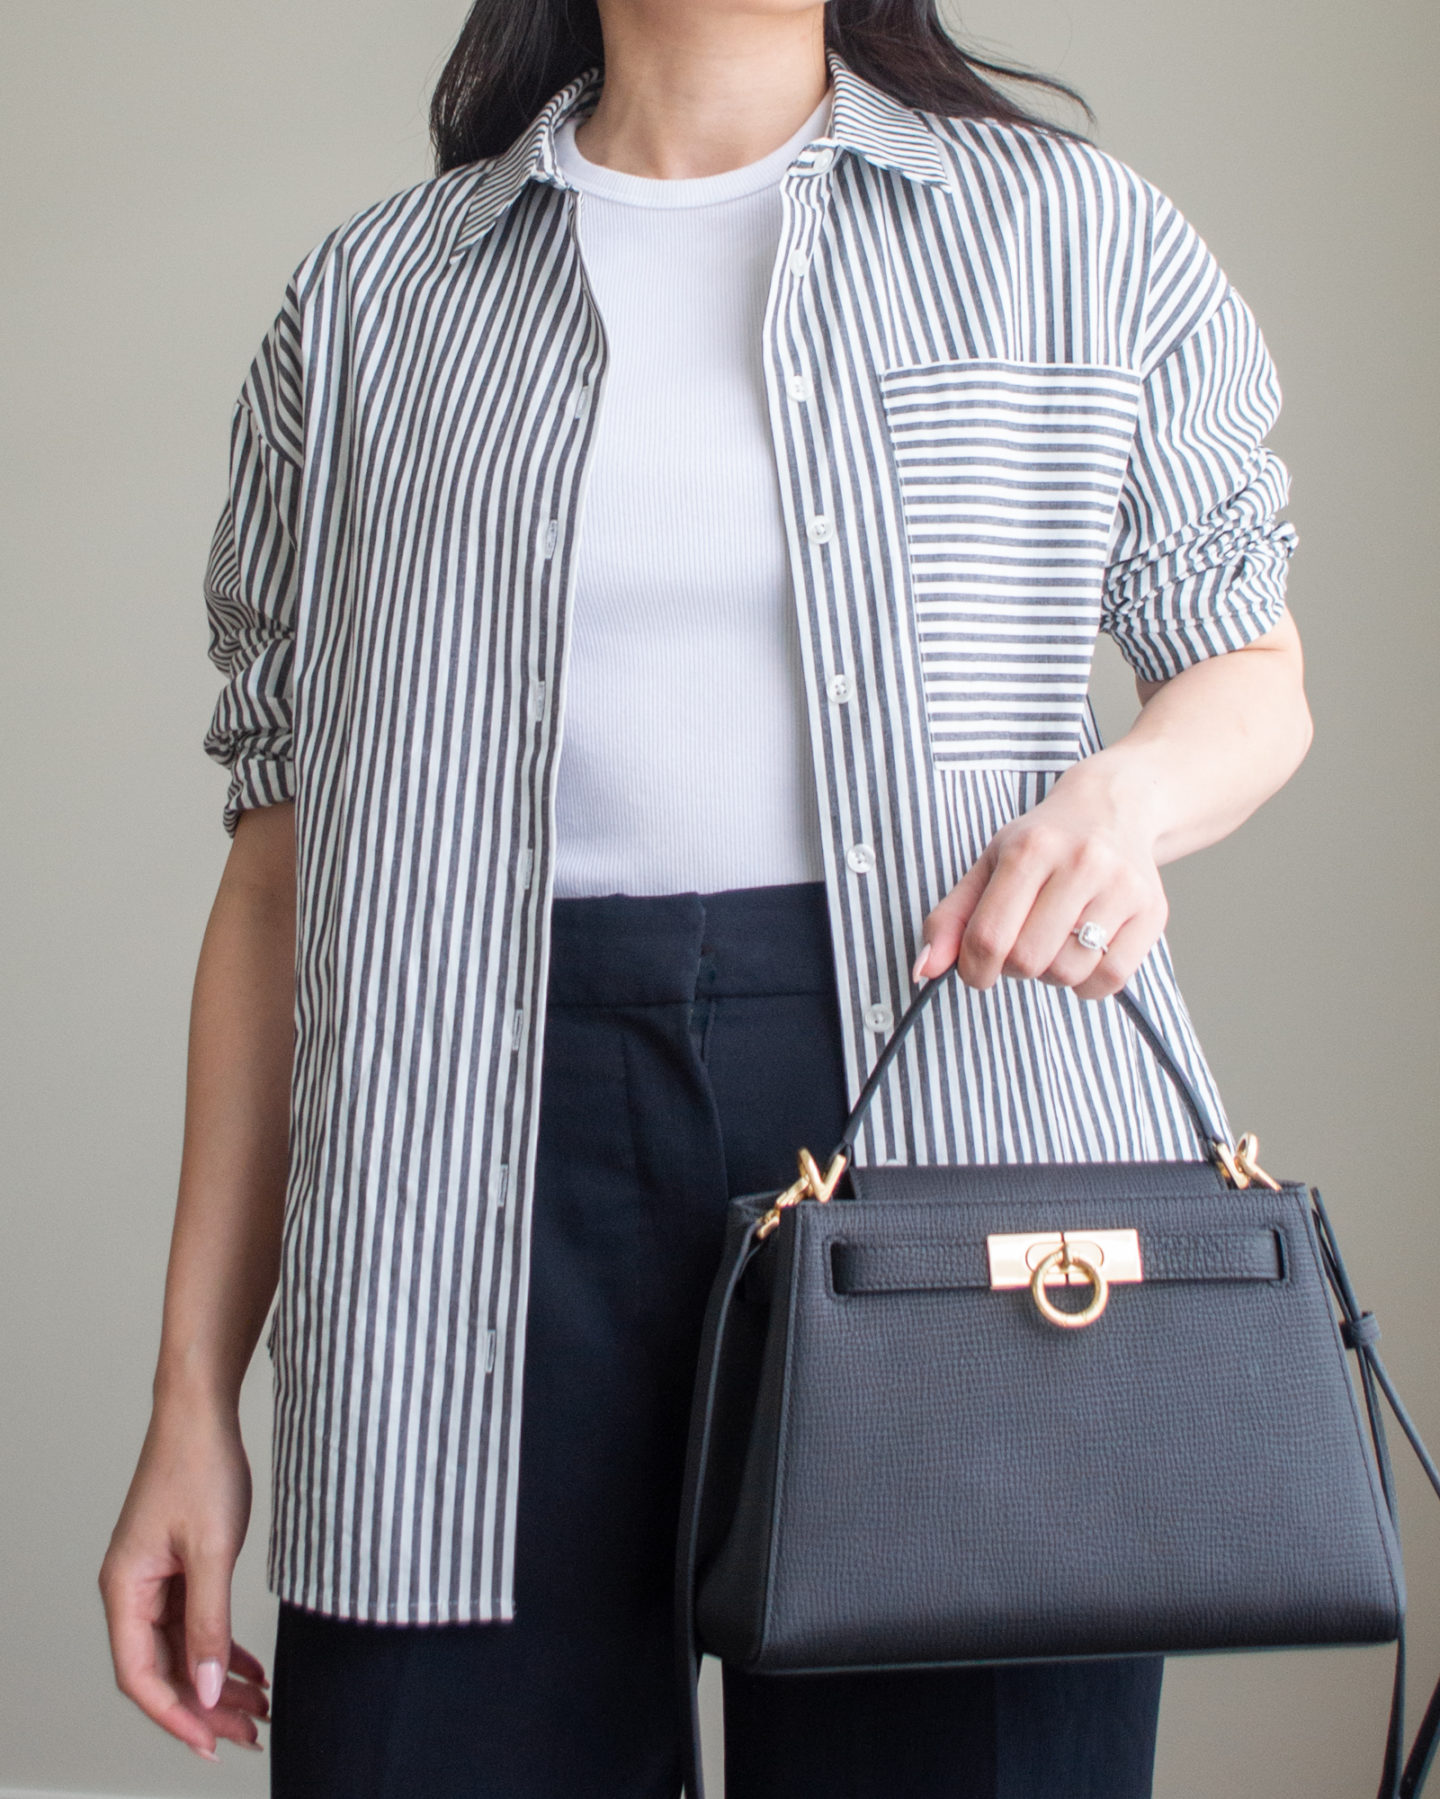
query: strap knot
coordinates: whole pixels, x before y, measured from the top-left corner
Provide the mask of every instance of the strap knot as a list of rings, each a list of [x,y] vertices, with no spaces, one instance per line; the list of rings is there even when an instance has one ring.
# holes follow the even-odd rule
[[[1340,1327],[1342,1340],[1348,1349],[1358,1350],[1372,1346],[1380,1339],[1381,1333],[1378,1321],[1373,1313],[1366,1311],[1352,1319],[1342,1320]]]

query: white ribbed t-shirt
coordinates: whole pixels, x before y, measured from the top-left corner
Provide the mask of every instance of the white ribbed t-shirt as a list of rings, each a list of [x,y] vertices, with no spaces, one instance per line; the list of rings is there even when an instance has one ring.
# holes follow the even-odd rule
[[[713,891],[824,878],[796,619],[761,360],[762,323],[781,229],[780,179],[798,152],[827,128],[828,98],[794,137],[760,162],[712,177],[660,181],[621,173],[585,161],[568,122],[556,135],[561,169],[577,190],[580,254],[606,332],[607,364],[590,461],[572,586],[563,734],[556,800],[555,897]]]

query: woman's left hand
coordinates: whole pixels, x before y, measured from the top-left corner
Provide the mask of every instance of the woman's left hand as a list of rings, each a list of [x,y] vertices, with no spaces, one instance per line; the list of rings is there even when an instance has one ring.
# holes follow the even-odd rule
[[[998,831],[978,861],[926,918],[923,933],[926,946],[916,964],[916,980],[943,974],[958,957],[960,976],[968,986],[988,990],[1000,977],[1035,978],[1074,990],[1081,999],[1100,999],[1114,994],[1129,980],[1164,929],[1169,907],[1155,857],[1155,838],[1138,807],[1122,799],[1098,755],[1070,769],[1042,803]],[[1073,932],[1087,921],[1103,933],[1107,949],[1083,948]]]
[[[1290,776],[1308,749],[1311,733],[1299,636],[1287,612],[1270,631],[1239,649],[1203,659],[1161,683],[1139,682],[1141,713],[1121,740],[1069,767],[1042,803],[998,831],[974,866],[926,918],[914,978],[936,977],[958,960],[960,976],[970,986],[989,989],[1002,975],[1046,980],[1089,1000],[1109,997],[1127,982],[1162,933],[1169,910],[1158,867],[1227,835]],[[1084,949],[1072,932],[1085,922],[1097,927],[1108,947]]]

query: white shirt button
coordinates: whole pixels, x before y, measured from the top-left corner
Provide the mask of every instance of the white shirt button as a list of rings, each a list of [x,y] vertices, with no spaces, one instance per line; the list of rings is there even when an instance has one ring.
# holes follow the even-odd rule
[[[846,857],[847,864],[854,872],[864,874],[872,871],[876,863],[875,853],[869,845],[862,843],[852,846],[848,851]]]
[[[818,544],[828,543],[834,535],[834,528],[830,519],[821,514],[811,518],[807,527],[807,532],[810,540]]]
[[[537,679],[533,679],[530,684],[530,705],[532,713],[538,716],[543,715],[546,698],[546,685],[544,681]]]
[[[854,695],[854,683],[847,674],[838,674],[828,679],[827,690],[830,699],[836,702],[843,703],[850,701]]]
[[[890,1007],[882,1003],[876,1003],[867,1008],[864,1016],[867,1027],[874,1032],[888,1032],[893,1026],[893,1014]]]
[[[810,166],[811,172],[818,175],[827,173],[833,165],[835,158],[835,152],[833,148],[823,147],[816,153]]]
[[[803,374],[792,374],[787,381],[787,390],[791,398],[798,402],[804,402],[812,399],[813,389],[809,377]]]
[[[809,257],[805,252],[799,249],[794,249],[787,258],[787,267],[791,276],[800,277],[807,272]]]

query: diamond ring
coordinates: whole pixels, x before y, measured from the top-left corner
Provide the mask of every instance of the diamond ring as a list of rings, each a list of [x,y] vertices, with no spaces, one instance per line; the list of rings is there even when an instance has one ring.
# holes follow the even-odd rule
[[[1108,948],[1108,935],[1098,924],[1088,920],[1075,927],[1072,933],[1084,950],[1097,951],[1103,956]]]

